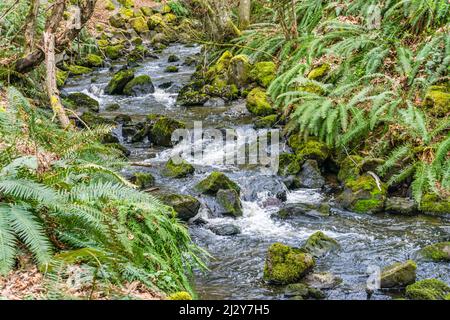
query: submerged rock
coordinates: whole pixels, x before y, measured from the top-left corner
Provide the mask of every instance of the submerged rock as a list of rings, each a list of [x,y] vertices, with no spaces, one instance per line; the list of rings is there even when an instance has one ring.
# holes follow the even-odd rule
[[[293,284],[289,284],[285,289],[284,294],[285,297],[294,297],[294,298],[299,300],[314,299],[323,299],[325,298],[325,294],[320,290],[316,288],[313,288],[303,283],[297,283]]]
[[[450,293],[450,286],[443,282],[439,280],[435,279],[426,279],[417,282],[406,287],[406,295],[409,299],[416,300],[442,300],[446,299]]]
[[[301,171],[297,176],[299,183],[300,187],[304,188],[317,189],[322,188],[325,184],[325,180],[321,174],[316,160],[306,160],[302,167]]]
[[[105,93],[107,94],[114,95],[118,95],[123,94],[123,91],[126,85],[135,77],[134,72],[133,70],[129,69],[125,70],[121,70],[116,73],[110,81],[105,89]]]
[[[80,110],[92,111],[93,112],[98,113],[100,108],[99,102],[86,94],[79,92],[75,92],[77,93],[72,93],[67,96],[66,100],[70,105],[73,109]]]
[[[126,85],[123,90],[123,94],[130,96],[138,96],[153,93],[155,92],[155,89],[151,79],[148,75],[142,75],[134,78],[126,84]]]
[[[283,201],[287,201],[287,189],[281,179],[276,176],[251,176],[243,182],[244,186],[243,191],[243,200],[248,201],[254,201],[261,198],[261,196],[265,198],[275,198]]]
[[[312,235],[308,238],[305,244],[302,248],[316,258],[322,257],[331,252],[339,249],[340,247],[339,243],[334,239],[325,235],[323,232],[319,231]]]
[[[219,190],[235,190],[239,195],[240,191],[240,188],[235,182],[231,180],[224,174],[220,172],[212,172],[208,177],[197,184],[195,188],[202,193],[207,194],[216,195]]]
[[[238,217],[243,215],[242,206],[239,196],[238,192],[233,189],[224,190],[220,189],[217,193],[216,197],[217,201],[220,206],[220,214],[225,215],[229,215],[234,217]]]
[[[427,246],[421,249],[415,254],[415,258],[421,261],[445,262],[450,261],[450,242],[442,242]]]
[[[385,211],[389,213],[395,214],[408,215],[412,215],[417,213],[417,204],[413,199],[407,198],[395,197],[391,197],[386,199],[385,207]]]
[[[232,224],[224,224],[220,225],[213,225],[209,227],[210,230],[217,235],[222,236],[231,236],[236,235],[241,233],[241,231],[239,227]]]
[[[224,99],[215,97],[216,98],[212,98],[205,102],[203,106],[205,107],[212,108],[224,107],[225,106],[225,102]]]
[[[314,259],[311,255],[300,250],[280,243],[275,243],[269,247],[265,262],[264,273],[264,280],[274,284],[289,284],[298,282],[305,275],[312,270],[315,265]]]
[[[177,213],[177,217],[183,221],[188,221],[193,218],[198,214],[201,204],[197,199],[193,197],[188,195],[172,194],[163,194],[157,196],[163,203],[174,208]]]
[[[322,272],[318,273],[313,273],[306,275],[302,281],[311,287],[322,290],[326,290],[335,288],[341,284],[343,280],[339,277],[328,272]]]
[[[172,178],[184,178],[194,173],[195,169],[194,168],[191,164],[186,161],[181,159],[176,164],[174,160],[172,159],[168,159],[170,160],[166,163],[163,174],[165,175]]]
[[[330,212],[330,207],[328,203],[310,204],[295,203],[291,204],[287,204],[280,210],[279,210],[275,216],[278,218],[285,219],[301,216],[321,217],[328,216]]]
[[[381,276],[381,288],[401,288],[411,284],[415,282],[416,278],[416,271],[417,267],[415,261],[409,260],[403,263],[396,263],[383,269]]]

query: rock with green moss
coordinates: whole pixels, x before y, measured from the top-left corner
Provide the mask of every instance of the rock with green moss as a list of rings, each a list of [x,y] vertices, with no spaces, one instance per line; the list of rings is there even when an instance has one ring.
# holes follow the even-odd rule
[[[164,194],[156,195],[157,198],[165,204],[173,208],[177,214],[178,218],[183,221],[188,221],[193,218],[198,214],[201,204],[197,199],[193,197],[188,195],[175,194],[169,193],[171,194]]]
[[[164,23],[165,21],[167,24],[171,24],[176,22],[177,21],[177,17],[176,15],[171,13],[168,13],[163,16]]]
[[[134,0],[116,0],[125,8],[129,8],[134,7]]]
[[[417,266],[415,262],[411,260],[409,260],[403,263],[398,262],[384,268],[381,273],[380,284],[381,288],[402,288],[414,283],[416,279],[416,272]]]
[[[126,70],[121,70],[114,74],[113,78],[110,81],[105,89],[105,93],[107,94],[114,95],[118,95],[123,94],[124,89],[127,84],[135,78],[134,71],[131,69],[124,69]]]
[[[144,18],[142,17],[138,17],[130,20],[130,24],[133,29],[139,34],[149,31],[149,28]]]
[[[431,86],[428,90],[425,97],[424,102],[424,106],[429,109],[431,114],[439,117],[450,116],[450,85],[437,85],[435,86]]]
[[[120,105],[116,103],[112,103],[114,104],[110,104],[105,107],[105,110],[108,111],[116,111],[120,109]]]
[[[298,181],[299,186],[302,188],[314,189],[318,189],[322,188],[325,184],[325,180],[320,171],[317,161],[312,159],[307,159],[303,164],[300,171],[296,177]],[[299,158],[298,154],[296,158]]]
[[[180,59],[177,55],[173,54],[172,54],[170,55],[169,55],[168,59],[168,63],[174,63],[179,61]]]
[[[156,121],[150,130],[149,135],[149,140],[154,144],[159,146],[168,147],[173,147],[172,140],[172,135],[175,130],[180,129],[185,129],[185,124],[179,121],[164,116],[160,116]]]
[[[303,252],[302,250],[290,247],[280,243],[275,243],[269,247],[265,262],[263,279],[268,282],[275,284],[287,284],[296,283],[304,276],[314,268],[315,262],[313,256],[308,253]]]
[[[169,65],[171,66],[167,66],[164,71],[167,73],[175,73],[179,72],[179,67],[177,66]]]
[[[406,295],[409,299],[416,300],[444,300],[449,293],[450,295],[450,286],[442,281],[435,279],[426,279],[417,282],[406,287]]]
[[[109,11],[113,11],[115,10],[115,6],[111,0],[106,0],[105,7],[105,9]]]
[[[297,300],[318,299],[324,299],[325,295],[321,290],[314,288],[311,287],[306,284],[302,283],[297,283],[293,284],[289,284],[285,289],[284,294],[285,297],[292,298],[292,297]]]
[[[205,85],[202,90],[202,94],[203,93],[209,96],[217,97],[222,98],[229,101],[236,99],[238,97],[239,91],[235,85],[227,85],[226,82],[219,81],[215,80],[211,85]]]
[[[426,214],[431,215],[450,215],[450,197],[443,199],[434,194],[425,194],[422,198],[420,206],[420,211]]]
[[[256,120],[255,124],[255,128],[258,129],[267,128],[271,128],[276,124],[278,117],[279,116],[275,114],[267,116],[263,117],[262,117]]]
[[[294,133],[288,140],[288,144],[293,150],[297,156],[301,159],[311,159],[315,160],[319,163],[321,163],[327,159],[330,155],[330,151],[326,144],[313,138],[310,138],[305,142],[300,135]]]
[[[149,17],[153,14],[153,9],[151,7],[147,6],[143,6],[139,8],[144,16]]]
[[[124,28],[126,24],[126,20],[122,14],[121,13],[117,13],[111,16],[110,15],[109,21],[110,25],[115,28]]]
[[[141,172],[137,172],[135,173],[134,173],[131,179],[131,182],[135,184],[137,186],[142,190],[144,190],[153,187],[155,184],[155,179],[151,173]]]
[[[230,66],[230,63],[233,57],[233,55],[230,51],[226,50],[221,56],[214,65],[210,67],[207,73],[207,77],[211,78],[220,74],[224,74],[223,75],[227,73]]]
[[[120,153],[123,157],[127,157],[131,155],[131,151],[126,148],[126,147],[119,143],[110,143],[108,144],[104,144],[106,145]]]
[[[186,300],[193,300],[192,296],[187,292],[183,291],[179,292],[178,292],[171,294],[168,296],[168,300],[181,300],[179,301]]]
[[[269,97],[267,95],[265,90],[259,87],[252,89],[248,95],[246,105],[248,111],[257,116],[261,116],[262,117],[270,115],[277,113],[272,107]]]
[[[339,164],[338,180],[342,182],[352,179],[352,180],[356,180],[359,176],[361,172],[361,170],[363,159],[361,156],[355,155],[352,155],[345,157]]]
[[[220,189],[217,193],[216,198],[219,205],[220,205],[219,214],[223,215],[227,215],[235,217],[239,217],[243,215],[242,206],[239,195],[237,191],[233,189],[229,189],[225,190]]]
[[[180,159],[178,160],[180,161],[174,161],[173,159],[169,159],[169,160],[166,164],[163,173],[164,175],[173,178],[184,178],[188,176],[193,174],[195,172],[195,168],[188,162],[184,160]]]
[[[415,215],[417,212],[417,204],[415,200],[410,198],[398,197],[390,197],[386,199],[385,206],[385,210],[387,213],[403,215]]]
[[[160,14],[155,14],[151,16],[150,16],[148,20],[147,21],[148,28],[151,30],[155,30],[158,27],[164,24],[163,16]]]
[[[119,12],[125,20],[127,22],[129,22],[130,19],[134,17],[134,10],[130,8],[121,8],[120,7]]]
[[[416,259],[422,261],[445,262],[450,262],[450,242],[442,242],[427,246],[419,250],[415,255]]]
[[[224,173],[218,172],[212,172],[209,176],[197,184],[195,188],[200,192],[205,194],[216,195],[219,190],[235,190],[239,195],[240,191],[240,187],[233,181],[227,177]]]
[[[94,54],[89,54],[83,59],[82,60],[83,66],[85,66],[91,68],[102,67],[104,62],[102,57],[98,55]]]
[[[281,153],[278,157],[279,162],[278,160],[279,165],[278,174],[282,176],[286,176],[295,175],[299,173],[301,169],[301,165],[302,163],[300,159],[294,154],[286,153]]]
[[[80,117],[81,120],[90,127],[93,127],[101,125],[115,125],[116,123],[112,120],[101,116],[94,112],[89,111],[85,111]]]
[[[90,68],[77,65],[68,65],[66,67],[70,74],[71,75],[76,75],[74,76],[87,74],[92,72],[92,69]]]
[[[149,94],[155,92],[155,88],[150,77],[147,75],[141,75],[134,78],[126,84],[126,85],[123,90],[123,94],[129,96],[137,96]]]
[[[235,85],[239,88],[241,88],[249,84],[250,80],[250,73],[252,70],[252,66],[248,57],[248,56],[241,54],[242,55],[237,55],[232,58],[229,63],[228,74],[228,78],[229,82]]]
[[[68,71],[64,71],[59,69],[57,69],[56,73],[56,77],[57,85],[59,88],[63,86],[66,82],[68,78],[69,74],[69,72]]]
[[[86,94],[79,92],[74,92],[76,93],[71,93],[65,98],[70,104],[70,105],[73,109],[80,110],[96,112],[96,113],[99,112],[99,108],[100,106],[98,101],[92,98]]]
[[[256,82],[260,85],[265,88],[267,88],[275,78],[277,69],[276,64],[272,62],[259,62],[254,65],[254,66],[250,73],[250,76],[252,80]]]
[[[330,65],[328,64],[322,64],[322,65],[318,67],[311,70],[308,75],[308,79],[318,81],[322,80],[328,73],[330,70]]]
[[[316,258],[322,257],[331,252],[339,249],[340,247],[339,243],[334,239],[325,235],[322,231],[318,231],[310,236],[303,247],[304,250],[309,253]]]
[[[122,53],[124,49],[124,46],[121,44],[116,44],[118,45],[107,46],[104,48],[104,52],[107,57],[112,60],[116,60],[122,57]]]

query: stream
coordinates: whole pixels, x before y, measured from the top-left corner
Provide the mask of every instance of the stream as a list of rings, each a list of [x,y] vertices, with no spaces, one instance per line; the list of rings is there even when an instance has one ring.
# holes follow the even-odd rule
[[[281,201],[275,201],[274,192],[284,189],[280,177],[268,175],[256,165],[223,165],[222,160],[225,146],[204,138],[204,158],[200,161],[188,155],[186,159],[197,169],[193,177],[181,179],[170,179],[161,175],[161,170],[171,155],[171,149],[150,146],[149,142],[133,143],[120,140],[131,152],[130,161],[147,162],[153,166],[138,171],[148,171],[155,176],[158,187],[176,193],[197,196],[192,187],[213,171],[221,171],[240,185],[244,214],[242,218],[215,217],[208,214],[207,204],[202,205],[199,215],[207,224],[193,224],[189,226],[193,240],[213,256],[208,271],[196,273],[195,287],[200,299],[285,299],[282,288],[267,285],[261,280],[267,248],[276,241],[300,247],[310,235],[319,230],[339,241],[341,249],[317,260],[315,272],[325,271],[330,272],[342,278],[342,283],[334,289],[324,291],[327,299],[366,299],[367,267],[372,266],[384,266],[409,259],[414,252],[424,246],[450,238],[450,219],[425,216],[410,217],[384,214],[372,215],[355,213],[333,209],[330,217],[304,216],[288,220],[277,220],[270,216],[280,209]],[[190,78],[196,67],[181,64],[186,58],[200,53],[200,47],[175,45],[169,47],[155,59],[147,59],[136,70],[136,75],[146,74],[151,77],[156,89],[156,93],[138,97],[108,96],[102,92],[114,72],[121,68],[120,64],[96,70],[93,74],[70,79],[64,89],[68,92],[81,92],[86,93],[100,102],[100,115],[112,118],[119,114],[129,114],[135,121],[143,120],[148,113],[162,114],[183,121],[190,129],[195,121],[202,121],[203,128],[230,129],[252,129],[254,120],[246,110],[245,101],[238,101],[223,107],[181,107],[176,104],[177,92]],[[420,262],[417,271],[417,279],[438,278],[450,284],[450,263],[424,263]],[[300,189],[287,192],[287,203],[318,203],[331,200],[319,190]],[[210,230],[209,226],[220,225],[230,223],[240,228],[241,233],[234,236],[218,236]],[[180,62],[172,63],[180,66],[180,73],[164,73],[168,64],[167,59],[172,53],[180,57]],[[400,296],[395,292],[376,291],[371,299],[390,299]],[[113,112],[105,111],[105,106],[118,102],[120,109]],[[190,144],[176,145],[178,149],[189,148]],[[163,85],[169,89],[158,88]],[[281,144],[281,150],[287,147]]]

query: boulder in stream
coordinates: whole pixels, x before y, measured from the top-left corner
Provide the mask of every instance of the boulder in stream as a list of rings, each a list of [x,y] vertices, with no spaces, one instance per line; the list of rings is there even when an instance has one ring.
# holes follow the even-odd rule
[[[300,172],[297,176],[299,186],[302,188],[318,189],[321,188],[325,185],[325,180],[321,174],[321,173],[316,160],[306,160],[302,166],[302,168]]]
[[[172,135],[175,130],[185,128],[185,124],[181,122],[171,118],[164,116],[152,114],[147,116],[148,122],[152,124],[151,128],[148,135],[150,141],[154,144],[158,146],[169,147],[173,147],[172,139]]]
[[[157,196],[163,203],[174,208],[177,213],[177,217],[183,221],[188,221],[193,218],[198,214],[200,207],[200,202],[195,198],[191,196],[187,195],[175,194],[171,193],[169,194],[162,194]]]
[[[323,217],[329,216],[330,212],[330,205],[327,203],[319,203],[315,204],[303,203],[290,203],[283,206],[273,217],[284,219],[292,218],[302,216],[306,216],[318,218]]]
[[[173,159],[169,159],[169,160],[166,164],[164,169],[163,172],[164,175],[173,178],[184,178],[188,176],[193,174],[195,170],[193,166],[188,162],[182,159],[178,161],[174,161]]]
[[[417,267],[415,261],[409,260],[403,263],[396,263],[383,269],[381,275],[381,288],[402,288],[415,282],[416,278],[416,271]]]
[[[224,190],[220,189],[217,193],[216,197],[217,201],[220,206],[220,214],[225,215],[229,215],[234,217],[238,217],[243,215],[242,206],[239,195],[237,191],[233,189]]]
[[[302,248],[316,258],[319,258],[324,256],[330,252],[338,250],[340,248],[340,244],[334,239],[326,235],[322,231],[318,231],[310,236],[307,240],[305,244]]]
[[[426,279],[417,282],[406,287],[406,295],[409,299],[416,300],[449,300],[450,290],[450,286],[444,282],[436,279]]]
[[[98,101],[92,98],[88,95],[84,93],[78,92],[74,92],[76,93],[70,93],[65,99],[68,104],[74,109],[77,110],[81,110],[95,112],[95,113],[99,112],[100,106]]]
[[[227,177],[224,173],[218,172],[212,172],[209,176],[197,184],[195,188],[200,192],[205,194],[216,195],[219,190],[235,190],[239,195],[240,191],[240,187],[233,181]]]
[[[322,290],[327,290],[332,289],[336,287],[341,284],[343,280],[339,277],[329,272],[320,272],[316,273],[313,273],[306,275],[302,281],[304,283],[311,287]]]
[[[135,77],[134,72],[133,70],[129,69],[124,69],[126,70],[121,70],[116,73],[110,81],[105,89],[105,93],[112,95],[118,95],[123,94],[123,91],[126,85]]]
[[[421,249],[415,253],[414,258],[420,261],[446,262],[450,262],[450,242],[441,242],[435,244],[429,245]]]
[[[291,284],[287,285],[284,292],[284,296],[290,298],[296,299],[296,300],[319,299],[323,299],[325,298],[325,294],[319,289],[315,288],[313,288],[304,283],[294,283],[296,284]]]
[[[144,190],[153,187],[155,184],[155,180],[154,176],[150,173],[144,172],[137,172],[132,175],[131,180],[132,184],[133,183],[137,186],[142,190]]]
[[[417,204],[414,200],[410,198],[394,197],[390,197],[386,199],[385,206],[385,211],[389,213],[395,214],[408,215],[413,215],[417,213]]]
[[[315,261],[312,255],[299,249],[288,246],[281,243],[275,243],[269,247],[266,258],[263,277],[265,281],[275,284],[287,284],[296,283],[304,276],[312,270],[315,265]]]
[[[148,75],[141,75],[136,77],[127,83],[123,90],[123,93],[128,96],[137,96],[149,94],[155,92],[155,89],[151,79]]]
[[[241,231],[239,227],[235,225],[231,224],[221,224],[219,225],[211,225],[209,228],[211,231],[217,235],[222,236],[231,236],[236,235],[241,233]]]

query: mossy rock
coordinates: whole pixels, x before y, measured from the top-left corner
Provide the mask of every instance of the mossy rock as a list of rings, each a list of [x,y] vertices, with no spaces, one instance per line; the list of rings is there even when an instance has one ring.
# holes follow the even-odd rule
[[[173,208],[177,214],[178,218],[183,221],[188,221],[193,218],[198,214],[201,204],[197,199],[193,197],[188,195],[174,194],[163,194],[155,196],[159,199],[165,204]]]
[[[311,235],[307,240],[303,248],[307,252],[316,258],[322,257],[328,253],[339,249],[340,247],[339,243],[334,239],[325,235],[322,231],[318,231]]]
[[[183,291],[179,292],[173,293],[168,296],[168,300],[181,300],[179,301],[186,300],[193,300],[192,296],[188,292]]]
[[[134,7],[134,0],[116,0],[125,8],[130,8]]]
[[[402,288],[414,283],[416,279],[416,272],[417,266],[415,262],[411,260],[409,260],[403,263],[395,263],[383,269],[381,275],[381,288]]]
[[[326,144],[313,138],[310,138],[305,142],[300,135],[294,133],[288,140],[288,144],[293,150],[299,159],[310,159],[315,160],[319,163],[321,163],[327,159],[330,155],[330,151]]]
[[[100,48],[100,49],[104,50],[109,44],[109,41],[105,39],[100,39],[96,41],[98,42],[97,43]]]
[[[435,279],[426,279],[417,282],[406,287],[406,295],[409,299],[416,300],[444,300],[450,292],[450,286],[443,282],[439,280]]]
[[[231,59],[233,58],[233,54],[229,51],[227,49],[221,56],[213,66],[208,70],[207,75],[207,76],[212,77],[216,76],[220,74],[223,74],[227,72],[230,65]]]
[[[449,116],[450,112],[450,86],[442,85],[438,85],[436,86],[431,86],[428,90],[425,97],[424,102],[424,106],[429,109],[431,114],[440,117]]]
[[[381,181],[379,187],[375,179],[375,178],[368,174],[366,174],[359,177],[355,180],[348,180],[345,184],[344,192],[338,197],[339,202],[347,209],[360,213],[374,213],[381,212],[384,208],[384,203],[386,199],[387,190],[385,185]]]
[[[321,290],[313,288],[303,283],[294,283],[296,284],[291,284],[287,285],[284,292],[284,296],[289,298],[290,297],[294,297],[294,299],[298,300],[317,299],[317,300],[326,298],[325,297],[325,295]]]
[[[117,13],[111,16],[110,15],[109,21],[110,25],[115,28],[124,28],[126,24],[126,20],[124,16],[121,13]]]
[[[156,145],[161,146],[168,147],[172,147],[172,142],[171,140],[173,132],[178,129],[185,129],[185,124],[181,122],[167,117],[161,116],[156,121],[152,127],[149,133],[149,137],[150,141]]]
[[[112,103],[114,104],[110,104],[105,107],[105,110],[108,111],[116,111],[120,109],[120,105],[116,103]]]
[[[176,15],[171,13],[168,13],[163,16],[164,23],[165,22],[169,24],[175,23],[177,21],[177,17]]]
[[[422,261],[445,262],[449,262],[450,260],[450,242],[440,242],[442,243],[438,243],[427,246],[421,249],[416,253],[417,259],[421,260]]]
[[[176,162],[171,158],[166,164],[164,170],[164,175],[173,178],[184,178],[188,176],[193,174],[195,171],[195,169],[191,164],[184,160],[180,159],[180,161],[176,161]]]
[[[125,70],[121,70],[116,73],[110,81],[105,89],[105,93],[112,95],[118,95],[123,94],[124,89],[127,84],[135,78],[134,71],[131,69],[127,69]]]
[[[317,83],[310,82],[298,87],[297,89],[298,91],[302,91],[314,94],[321,96],[325,94],[325,92],[324,88],[318,85]]]
[[[92,72],[92,69],[90,68],[77,65],[68,65],[66,67],[70,74],[71,75],[76,75],[74,76],[87,74]]]
[[[132,18],[134,17],[134,10],[130,8],[121,8],[120,7],[119,12],[125,20],[127,22]]]
[[[322,64],[322,65],[310,71],[308,75],[308,79],[318,81],[322,80],[327,75],[330,70],[331,69],[329,64]]]
[[[216,195],[219,190],[235,190],[239,195],[240,191],[240,187],[233,181],[227,177],[224,173],[218,172],[212,172],[208,177],[197,184],[195,188],[200,192],[206,194]]]
[[[139,46],[143,44],[143,39],[140,37],[135,37],[131,39],[131,43],[136,46]]]
[[[279,116],[275,114],[267,116],[263,117],[262,117],[256,120],[255,125],[255,127],[256,129],[271,128],[276,124],[278,117]]]
[[[167,73],[178,73],[179,71],[179,67],[177,66],[169,65],[171,66],[167,66],[164,71]]]
[[[144,190],[153,187],[155,184],[155,180],[154,176],[150,173],[141,172],[137,172],[135,173],[134,173],[131,179],[131,183],[132,182],[142,190]]]
[[[217,192],[216,198],[218,203],[222,209],[220,213],[224,215],[229,215],[235,217],[239,217],[243,215],[242,204],[240,200],[239,194],[235,189],[223,190],[222,189]]]
[[[172,54],[170,55],[169,55],[168,59],[168,63],[174,63],[179,61],[180,59],[177,55],[173,54]]]
[[[134,78],[126,84],[126,85],[123,90],[123,94],[129,96],[138,96],[153,93],[155,92],[155,88],[150,77],[147,75],[141,75]]]
[[[56,75],[57,86],[60,88],[64,86],[68,78],[69,74],[69,72],[67,71],[65,71],[58,69],[57,68]]]
[[[95,54],[88,54],[83,60],[83,66],[92,68],[101,67],[102,67],[104,62],[102,57]]]
[[[290,247],[280,243],[275,243],[269,247],[265,262],[263,279],[269,283],[280,284],[287,284],[296,283],[305,275],[312,270],[315,265],[314,257],[307,253],[303,252],[302,250]]]
[[[282,176],[289,176],[298,174],[300,172],[301,168],[302,161],[294,154],[286,153],[281,153],[278,158],[280,160],[278,161],[279,165],[278,174]]]
[[[66,99],[74,109],[79,110],[88,110],[94,112],[99,112],[100,106],[98,101],[92,98],[86,94],[78,92],[74,93],[72,93],[67,96]]]
[[[122,53],[124,49],[124,46],[121,44],[116,44],[118,45],[107,46],[104,48],[104,52],[107,57],[112,60],[116,60],[122,57]]]
[[[266,93],[264,89],[257,87],[252,90],[248,95],[246,105],[248,111],[257,116],[261,116],[262,117],[274,114],[276,111],[272,108],[270,100]]]
[[[130,20],[130,24],[135,31],[139,34],[149,31],[149,28],[144,18],[142,17],[138,17]]]
[[[267,88],[275,78],[277,69],[276,64],[272,62],[259,62],[254,65],[254,66],[250,73],[250,76],[252,80],[256,82],[260,85],[265,88]]]
[[[123,157],[127,157],[131,155],[131,151],[126,148],[126,147],[119,143],[111,143],[107,144],[104,145],[106,145],[113,149],[114,149],[119,152],[120,152]]]
[[[147,6],[143,6],[141,7],[140,8],[140,9],[143,15],[147,17],[151,17],[149,16],[153,15],[153,9],[151,7]]]
[[[85,111],[80,117],[80,119],[90,127],[93,127],[101,125],[113,125],[117,124],[114,121],[100,116],[96,113],[89,111]]]
[[[106,0],[105,7],[105,9],[109,11],[113,11],[115,10],[115,6],[111,0]]]
[[[449,215],[450,213],[450,197],[445,199],[440,199],[437,195],[433,194],[425,194],[422,198],[419,209],[420,209],[420,211],[426,214],[433,215]]]
[[[346,181],[347,180],[356,180],[359,176],[361,172],[361,170],[363,159],[361,156],[355,155],[351,155],[349,156],[348,156],[342,161],[339,164],[338,180],[342,182]]]
[[[229,82],[235,85],[239,88],[241,88],[249,84],[250,80],[250,73],[252,69],[252,66],[248,57],[248,56],[241,54],[242,55],[237,55],[232,58],[229,63],[228,76]]]
[[[148,20],[147,21],[148,28],[151,30],[155,30],[158,26],[160,26],[164,24],[163,16],[160,14],[155,14],[151,16],[150,16]]]

